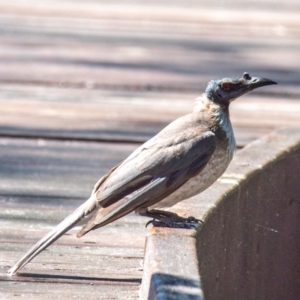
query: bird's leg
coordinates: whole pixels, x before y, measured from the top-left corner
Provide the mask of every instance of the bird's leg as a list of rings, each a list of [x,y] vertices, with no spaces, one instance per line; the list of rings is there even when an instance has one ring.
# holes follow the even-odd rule
[[[155,227],[160,227],[179,228],[187,228],[196,227],[196,224],[202,223],[202,221],[197,219],[193,217],[186,217],[188,218],[181,217],[176,214],[172,212],[159,210],[143,210],[145,211],[140,211],[136,212],[140,215],[152,218],[154,218],[146,224],[146,228],[149,224],[151,224]]]

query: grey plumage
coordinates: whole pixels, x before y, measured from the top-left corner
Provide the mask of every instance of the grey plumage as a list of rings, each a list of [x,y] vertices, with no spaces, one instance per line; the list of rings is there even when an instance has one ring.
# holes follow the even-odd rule
[[[149,209],[171,206],[180,201],[188,198],[204,190],[214,182],[226,169],[232,158],[235,147],[235,141],[229,117],[228,107],[231,101],[254,88],[276,83],[268,79],[251,77],[246,72],[241,79],[228,79],[214,80],[209,83],[204,94],[197,100],[197,104],[193,112],[174,121],[155,136],[137,149],[126,159],[102,177],[95,186],[90,198],[36,244],[7,272],[11,276],[24,266],[44,249],[77,224],[81,223],[85,224],[76,236],[81,237],[89,231],[103,226],[135,210],[138,214],[147,215]]]

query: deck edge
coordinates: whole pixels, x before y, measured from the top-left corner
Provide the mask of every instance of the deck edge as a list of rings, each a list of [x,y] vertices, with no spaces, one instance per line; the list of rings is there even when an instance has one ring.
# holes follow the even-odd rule
[[[204,293],[202,287],[203,283],[199,276],[206,276],[202,272],[198,256],[202,254],[200,247],[206,242],[199,239],[208,238],[202,235],[203,228],[210,226],[210,220],[215,218],[216,210],[226,202],[234,193],[239,193],[240,186],[247,186],[248,182],[266,170],[284,157],[300,150],[300,130],[297,128],[289,128],[275,131],[249,144],[237,154],[226,172],[216,183],[203,193],[188,200],[180,203],[174,207],[173,211],[185,216],[192,215],[199,217],[204,221],[204,225],[196,230],[156,228],[152,229],[147,238],[145,249],[144,270],[142,283],[140,294],[141,299],[204,299]],[[210,299],[210,296],[205,294],[205,299]]]

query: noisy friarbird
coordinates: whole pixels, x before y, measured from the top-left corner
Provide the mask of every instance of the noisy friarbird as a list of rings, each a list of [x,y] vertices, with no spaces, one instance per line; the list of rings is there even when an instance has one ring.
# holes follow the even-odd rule
[[[277,83],[268,79],[257,77],[251,77],[248,73],[244,73],[242,77],[238,79],[227,78],[209,81],[204,94],[197,99],[195,108],[192,112],[174,121],[132,153],[129,157],[113,168],[98,181],[89,199],[79,207],[32,247],[7,273],[13,275],[47,247],[69,230],[79,224],[84,224],[76,237],[81,237],[90,231],[112,222],[133,211],[140,215],[154,218],[153,224],[174,227],[181,227],[184,219],[163,211],[157,210],[157,208],[171,206],[178,202],[202,192],[217,180],[224,172],[232,159],[236,144],[229,116],[229,106],[232,101],[244,94],[257,88]]]

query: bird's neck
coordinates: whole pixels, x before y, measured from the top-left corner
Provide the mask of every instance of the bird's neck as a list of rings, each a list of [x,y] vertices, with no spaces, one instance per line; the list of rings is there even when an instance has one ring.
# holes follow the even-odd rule
[[[221,131],[227,137],[229,146],[228,149],[228,154],[231,159],[233,153],[236,145],[233,131],[229,116],[229,111],[228,106],[225,107],[208,99],[205,94],[196,99],[196,105],[193,112],[205,119],[208,123],[211,130],[216,133]]]
[[[202,95],[196,99],[196,105],[193,112],[204,113],[206,112],[210,114],[208,115],[214,116],[218,118],[228,118],[229,120],[229,106],[223,106],[218,103],[216,103],[207,98],[206,94]]]

